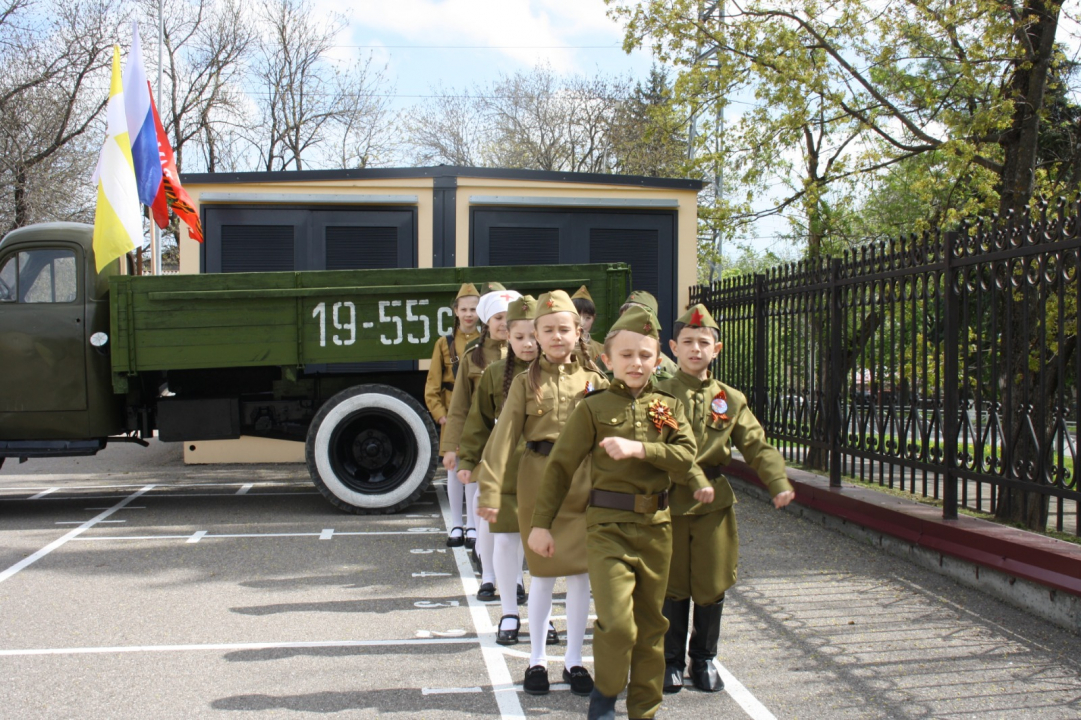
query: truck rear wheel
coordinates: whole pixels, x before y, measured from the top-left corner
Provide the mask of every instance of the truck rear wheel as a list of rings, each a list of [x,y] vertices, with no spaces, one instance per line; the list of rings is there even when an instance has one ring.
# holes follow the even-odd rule
[[[331,503],[346,511],[360,513],[393,513],[410,505],[427,489],[435,473],[437,456],[435,427],[426,411],[411,395],[389,385],[369,384],[350,388],[335,395],[319,409],[308,430],[305,452],[307,467],[316,486]]]

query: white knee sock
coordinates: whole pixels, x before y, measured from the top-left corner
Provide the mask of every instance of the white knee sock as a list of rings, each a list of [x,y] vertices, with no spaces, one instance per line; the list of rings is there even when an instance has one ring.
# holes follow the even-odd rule
[[[451,527],[465,527],[462,521],[465,496],[465,486],[456,479],[454,472],[448,472],[447,485],[447,492],[450,510],[450,517]]]
[[[502,615],[518,615],[516,579],[521,573],[521,564],[518,560],[518,550],[521,545],[520,535],[517,531],[513,533],[491,533],[494,547],[492,564],[495,572],[496,584],[500,594]]]
[[[496,583],[496,578],[493,556],[494,552],[494,540],[493,535],[490,531],[488,522],[480,517],[474,517],[477,530],[477,536],[476,549],[481,561],[482,583]]]
[[[477,483],[470,483],[464,486],[467,509],[465,528],[476,528],[475,517],[477,505],[478,492],[479,488]]]
[[[529,615],[529,629],[531,644],[530,668],[536,665],[547,666],[546,644],[548,625],[551,617],[552,595],[556,578],[552,577],[533,577],[530,584],[528,605]]]
[[[567,669],[582,665],[582,651],[586,626],[588,621],[588,613],[590,598],[590,586],[588,573],[565,577],[567,587],[566,608],[567,625],[565,663]]]
[[[516,533],[517,539],[517,583],[524,586],[524,581],[523,568],[525,556],[524,545],[522,542],[520,533]]]

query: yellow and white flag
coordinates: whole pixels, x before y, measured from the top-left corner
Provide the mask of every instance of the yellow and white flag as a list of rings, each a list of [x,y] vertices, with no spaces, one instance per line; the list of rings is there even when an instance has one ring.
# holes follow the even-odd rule
[[[142,244],[142,220],[126,117],[119,57],[119,46],[114,46],[110,94],[107,107],[107,134],[94,176],[97,187],[97,200],[93,236],[93,246],[98,273],[113,260]]]

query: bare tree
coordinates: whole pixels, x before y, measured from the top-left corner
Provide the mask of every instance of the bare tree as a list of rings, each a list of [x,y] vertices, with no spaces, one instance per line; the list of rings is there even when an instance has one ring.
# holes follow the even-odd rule
[[[82,0],[68,3],[53,1],[33,5],[27,0],[9,0],[0,6],[0,194],[0,222],[10,229],[45,219],[88,219],[93,208],[93,192],[86,180],[92,171],[96,153],[87,135],[95,126],[108,99],[100,88],[107,85],[112,41],[117,35],[119,8],[112,0]]]
[[[418,165],[445,164],[459,166],[479,166],[484,164],[483,158],[488,144],[491,140],[491,133],[485,122],[483,104],[479,96],[483,91],[479,89],[463,95],[439,86],[433,92],[433,96],[429,102],[412,108],[405,116],[404,123],[410,143],[414,150],[414,162]]]
[[[397,133],[393,132],[386,68],[373,67],[373,60],[370,54],[366,59],[356,61],[345,69],[335,74],[336,111],[332,123],[334,132],[339,136],[335,143],[340,149],[335,160],[339,168],[363,168],[381,164],[387,160],[398,147]]]

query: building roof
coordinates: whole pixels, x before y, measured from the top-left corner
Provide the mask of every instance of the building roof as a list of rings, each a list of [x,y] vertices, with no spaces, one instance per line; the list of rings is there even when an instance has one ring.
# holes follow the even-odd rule
[[[476,178],[613,185],[701,191],[705,184],[702,180],[593,173],[584,173],[515,169],[469,167],[440,165],[431,167],[403,168],[384,168],[226,173],[185,173],[180,176],[183,184],[227,184],[351,180],[358,180],[471,177]]]

